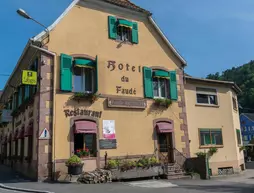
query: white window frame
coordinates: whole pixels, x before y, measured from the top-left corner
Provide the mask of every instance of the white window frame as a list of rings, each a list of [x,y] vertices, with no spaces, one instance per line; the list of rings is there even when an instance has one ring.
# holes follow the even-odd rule
[[[131,44],[132,40],[132,30],[133,29],[129,28],[130,32],[130,37],[129,38],[131,39],[127,39],[126,36],[126,34],[125,36],[122,30],[121,32],[121,36],[118,35],[118,28],[125,28],[129,29],[127,27],[121,26],[116,26],[117,30],[116,28],[117,32],[116,31],[117,39],[117,40],[126,42],[130,42]]]
[[[95,70],[94,68],[90,69],[92,70],[92,78],[91,76],[92,80],[92,91],[86,91],[85,84],[85,71],[83,71],[89,68],[81,67],[77,67],[82,69],[82,77],[81,75],[82,79],[82,85],[83,83],[82,90],[83,90],[82,93],[90,94],[94,93],[95,87],[94,89],[95,85]],[[75,81],[74,82],[75,77],[74,79],[75,74],[73,72],[73,92],[76,92],[74,91]],[[72,67],[75,68],[75,66]]]
[[[169,85],[165,82],[169,80],[165,78],[152,78],[153,83],[151,84],[154,84],[154,79],[155,79],[159,80],[157,82],[158,85],[159,83],[158,88],[158,92],[159,96],[156,96],[154,95],[155,100],[156,98],[159,99],[159,98],[164,99],[168,98],[169,94],[169,87],[168,89]],[[162,95],[161,92],[161,84],[159,84],[160,80],[163,80],[165,83],[165,97],[160,96]],[[154,93],[154,89],[153,87],[153,91]]]
[[[218,90],[214,88],[204,87],[196,87],[196,103],[198,104],[211,105],[218,106],[219,104],[218,96],[217,91]],[[199,103],[198,100],[198,94],[207,95],[208,101],[208,103]],[[215,104],[211,103],[209,95],[210,96],[215,96],[216,98],[216,103],[218,104]],[[208,89],[214,90],[214,92],[205,91],[201,91],[197,89],[202,89],[200,90],[205,89],[203,90]]]

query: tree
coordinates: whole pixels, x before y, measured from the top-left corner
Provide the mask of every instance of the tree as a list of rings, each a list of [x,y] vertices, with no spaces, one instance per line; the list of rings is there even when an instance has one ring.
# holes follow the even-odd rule
[[[245,109],[244,112],[253,112],[254,114],[254,61],[250,61],[250,62],[241,66],[235,68],[229,69],[226,70],[221,73],[217,72],[214,74],[210,74],[205,78],[209,79],[218,80],[231,81],[235,82],[240,88],[242,92],[238,97],[239,104]]]

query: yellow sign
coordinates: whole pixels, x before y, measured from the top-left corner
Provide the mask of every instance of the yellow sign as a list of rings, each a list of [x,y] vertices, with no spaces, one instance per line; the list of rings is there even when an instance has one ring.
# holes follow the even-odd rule
[[[31,85],[37,85],[37,72],[33,71],[25,70],[23,70],[22,75],[22,84]]]

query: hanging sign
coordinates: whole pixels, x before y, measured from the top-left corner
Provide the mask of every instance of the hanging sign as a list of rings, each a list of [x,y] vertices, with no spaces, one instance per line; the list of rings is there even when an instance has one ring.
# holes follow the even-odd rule
[[[50,139],[50,134],[47,128],[45,128],[41,133],[39,136],[39,139]]]
[[[116,138],[115,131],[115,121],[113,120],[103,120],[103,137],[106,139],[114,139]]]
[[[37,85],[37,72],[34,71],[24,70],[22,72],[22,84],[29,85]]]

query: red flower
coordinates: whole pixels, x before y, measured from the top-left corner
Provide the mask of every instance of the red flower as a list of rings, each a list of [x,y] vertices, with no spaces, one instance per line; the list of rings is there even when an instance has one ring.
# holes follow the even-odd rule
[[[77,153],[80,153],[80,150],[77,150]]]
[[[89,152],[89,149],[87,148],[84,150],[87,152]]]

